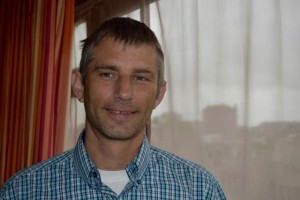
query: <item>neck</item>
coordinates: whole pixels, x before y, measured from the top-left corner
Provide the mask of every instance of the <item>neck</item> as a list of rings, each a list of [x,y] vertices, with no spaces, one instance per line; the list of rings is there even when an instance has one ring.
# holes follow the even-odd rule
[[[128,164],[135,158],[138,153],[143,141],[144,135],[142,133],[133,138],[129,140],[113,140],[105,137],[99,133],[97,133],[87,128],[85,136],[85,146],[90,157],[91,157],[92,161],[98,169],[114,171],[121,170],[125,169]]]

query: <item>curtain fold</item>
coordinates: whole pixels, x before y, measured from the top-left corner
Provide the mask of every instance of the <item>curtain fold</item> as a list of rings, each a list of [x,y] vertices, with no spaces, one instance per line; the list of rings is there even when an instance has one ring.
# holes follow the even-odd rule
[[[36,1],[3,0],[0,4],[1,15],[0,28],[2,31],[0,33],[0,87],[1,91],[0,106],[0,132],[1,136],[0,145],[0,156],[1,160],[0,171],[0,185],[17,171],[23,168],[53,156],[63,151],[64,135],[66,131],[66,125],[67,109],[70,96],[70,61],[74,23],[74,0]]]

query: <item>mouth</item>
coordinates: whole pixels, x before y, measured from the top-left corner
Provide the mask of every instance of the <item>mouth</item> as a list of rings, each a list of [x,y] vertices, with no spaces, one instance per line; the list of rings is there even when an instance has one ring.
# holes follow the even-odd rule
[[[111,117],[115,119],[123,120],[128,119],[138,113],[136,112],[138,111],[128,110],[122,110],[118,109],[106,108],[106,110]]]

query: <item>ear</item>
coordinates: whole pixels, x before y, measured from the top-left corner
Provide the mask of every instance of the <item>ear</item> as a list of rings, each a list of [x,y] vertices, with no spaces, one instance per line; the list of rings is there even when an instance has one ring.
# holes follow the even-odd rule
[[[167,82],[164,80],[160,87],[156,98],[154,108],[152,109],[154,109],[159,105],[162,100],[164,96],[165,95]]]
[[[74,69],[72,73],[72,77],[71,81],[73,93],[74,93],[76,97],[80,102],[84,102],[84,86],[83,86],[81,74],[77,68],[75,71]]]

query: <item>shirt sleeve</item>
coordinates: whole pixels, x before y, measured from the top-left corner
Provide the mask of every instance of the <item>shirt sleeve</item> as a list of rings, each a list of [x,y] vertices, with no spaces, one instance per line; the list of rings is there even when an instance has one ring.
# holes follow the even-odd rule
[[[219,182],[215,182],[215,183],[212,188],[212,198],[210,199],[215,200],[226,200],[225,194],[224,193],[221,187],[218,183]]]
[[[15,192],[13,187],[12,184],[8,184],[10,185],[3,185],[3,186],[0,190],[0,200],[16,200]]]

